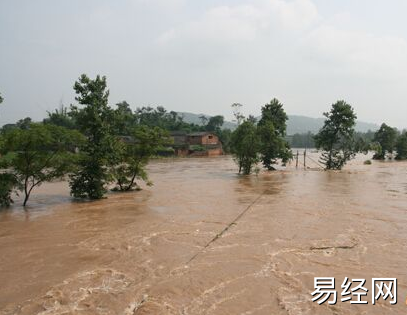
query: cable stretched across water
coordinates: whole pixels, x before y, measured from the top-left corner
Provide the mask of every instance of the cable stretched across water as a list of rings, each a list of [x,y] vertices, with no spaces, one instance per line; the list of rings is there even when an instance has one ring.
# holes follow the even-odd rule
[[[250,209],[267,191],[268,190],[265,190],[242,211],[235,219],[224,228],[221,232],[217,234],[200,250],[189,259],[186,263],[186,265],[187,265],[195,259],[200,254],[214,242],[218,239],[227,231]],[[321,168],[323,168],[320,163],[307,156],[308,160],[309,159],[316,164]]]
[[[218,239],[227,231],[234,225],[235,225],[238,220],[243,217],[246,212],[269,190],[265,190],[257,197],[231,222],[219,233],[214,236],[205,246],[190,258],[186,263],[186,265],[187,265],[195,259],[200,254],[214,242]]]
[[[306,157],[309,159],[323,169],[324,169],[324,168],[320,162],[316,161],[310,157],[308,156]]]

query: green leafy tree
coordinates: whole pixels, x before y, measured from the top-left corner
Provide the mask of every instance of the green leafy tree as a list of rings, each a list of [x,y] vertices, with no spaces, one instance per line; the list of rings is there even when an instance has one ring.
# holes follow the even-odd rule
[[[396,159],[399,160],[406,160],[407,158],[407,131],[404,131],[398,138],[396,143],[396,147],[395,148],[397,152]]]
[[[164,107],[158,106],[157,108],[145,107],[137,108],[134,114],[138,125],[143,125],[151,127],[159,127],[166,130],[171,131],[184,131],[188,132],[195,131],[200,131],[202,128],[202,126],[187,123],[183,120],[183,116],[173,111],[169,112],[168,113]]]
[[[259,150],[261,145],[257,130],[257,127],[254,121],[247,119],[240,123],[236,130],[232,132],[231,139],[231,151],[238,165],[239,169],[239,173],[242,173],[246,175],[250,174],[252,171],[254,166],[260,161],[259,156]]]
[[[315,143],[317,148],[323,150],[321,161],[325,166],[325,168],[329,170],[331,169],[340,170],[346,163],[348,161],[355,156],[356,152],[353,139],[354,133],[354,127],[356,123],[356,116],[352,107],[344,101],[339,101],[332,105],[331,111],[323,114],[326,118],[324,125],[315,137]]]
[[[0,207],[8,207],[14,202],[11,196],[14,191],[18,194],[17,190],[18,184],[18,182],[14,174],[7,172],[4,172],[0,173]]]
[[[222,144],[222,148],[224,152],[225,153],[227,154],[231,152],[231,143],[232,131],[229,129],[222,129],[216,133],[219,138],[219,140]]]
[[[397,138],[398,134],[397,129],[391,127],[383,123],[378,131],[374,135],[373,141],[377,143],[377,148],[375,153],[372,159],[379,160],[384,160],[387,154],[392,154],[396,146]]]
[[[220,115],[216,115],[209,118],[205,127],[205,130],[211,132],[213,132],[217,134],[220,133],[222,127],[224,123],[224,117]]]
[[[366,154],[371,150],[377,150],[378,146],[377,144],[373,142],[374,136],[374,132],[369,130],[370,131],[364,132],[356,132],[354,136],[355,142],[355,147],[356,151]]]
[[[114,110],[114,114],[113,133],[116,135],[126,136],[129,135],[134,128],[136,124],[136,118],[131,109],[129,104],[125,101],[123,101],[115,105],[118,107]]]
[[[146,168],[149,161],[156,153],[160,149],[163,144],[168,143],[168,133],[164,130],[158,127],[151,128],[146,126],[137,126],[132,132],[130,137],[125,137],[121,139],[117,154],[118,159],[113,166],[113,172],[117,185],[115,190],[128,191],[137,186],[136,180],[142,180],[146,182],[150,185],[151,183],[148,179]]]
[[[32,122],[32,119],[29,117],[25,117],[27,118],[21,119],[18,121],[17,120],[16,126],[17,128],[25,130],[29,129]]]
[[[197,118],[199,118],[201,122],[202,127],[203,126],[207,125],[208,121],[208,117],[205,116],[205,115],[201,115]]]
[[[3,156],[2,163],[7,165],[8,169],[6,173],[11,183],[15,184],[24,192],[24,200],[23,205],[26,205],[33,189],[45,182],[60,178],[72,169],[72,165],[75,159],[74,147],[81,142],[82,136],[79,132],[66,129],[67,128],[51,125],[45,125],[32,123],[28,129],[15,129],[5,134],[2,149]],[[13,188],[9,185],[9,191]]]
[[[112,123],[114,116],[113,112],[108,105],[108,100],[109,92],[107,89],[106,77],[100,77],[99,75],[93,80],[83,74],[75,84],[74,89],[77,95],[76,99],[82,108],[75,106],[71,106],[71,114],[75,120],[79,129],[85,136],[87,140],[80,148],[80,158],[76,170],[71,174],[70,179],[71,194],[77,198],[101,199],[107,191],[106,186],[112,179],[112,175],[109,171],[108,167],[114,157],[116,142],[112,133]]]
[[[306,132],[308,133],[296,133],[291,136],[287,136],[286,139],[288,140],[290,147],[297,148],[315,148],[315,146],[314,135],[310,132]]]
[[[62,104],[60,104],[60,108],[59,109],[55,109],[54,112],[46,112],[48,113],[48,117],[43,120],[44,125],[45,124],[53,124],[53,125],[65,127],[69,129],[76,129],[77,127],[75,122],[68,111],[68,108],[66,107]]]
[[[8,169],[10,165],[10,160],[1,155],[4,154],[4,148],[5,140],[2,132],[0,136],[0,207],[5,207],[9,206],[13,203],[13,199],[11,197],[13,191],[16,191],[17,185],[17,180],[13,173],[12,175]],[[3,101],[3,99],[0,92],[0,105]]]
[[[291,151],[287,142],[285,139],[286,133],[286,122],[288,118],[283,108],[283,105],[275,97],[270,103],[263,106],[262,109],[262,115],[258,125],[258,132],[260,137],[261,145],[260,151],[261,155],[261,160],[264,166],[269,170],[274,170],[273,164],[277,164],[277,159],[281,159],[284,165],[292,156]]]

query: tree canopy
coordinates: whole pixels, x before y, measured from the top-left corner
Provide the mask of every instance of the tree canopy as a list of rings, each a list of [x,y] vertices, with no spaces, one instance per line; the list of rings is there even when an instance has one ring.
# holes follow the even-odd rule
[[[399,160],[406,160],[407,158],[407,131],[405,131],[398,137],[395,148],[397,152],[396,159]]]
[[[232,104],[233,112],[239,127],[231,134],[231,139],[230,143],[231,151],[234,156],[239,168],[239,173],[250,174],[257,163],[261,161],[264,167],[270,170],[274,170],[274,164],[276,164],[278,159],[281,159],[284,165],[292,156],[290,148],[285,138],[286,134],[286,122],[288,118],[283,108],[283,105],[275,98],[261,108],[262,115],[258,123],[256,118],[253,115],[246,118],[241,114],[241,109],[242,105],[238,103]]]
[[[232,134],[231,139],[231,149],[239,168],[239,173],[244,173],[242,174],[247,175],[252,172],[253,168],[260,160],[259,154],[260,144],[260,139],[257,132],[257,125],[251,120],[247,119],[242,122]]]
[[[380,160],[384,160],[388,154],[392,154],[396,146],[397,138],[398,134],[397,129],[391,127],[383,123],[378,131],[374,135],[373,141],[377,143],[377,147],[373,159]]]
[[[68,108],[61,104],[59,109],[55,109],[54,112],[51,112],[47,111],[48,117],[43,120],[44,125],[45,124],[51,124],[53,125],[65,127],[69,129],[76,129],[76,124],[69,111],[68,112]]]
[[[261,118],[258,124],[258,132],[260,139],[261,145],[260,147],[261,159],[263,166],[270,170],[274,169],[273,165],[277,163],[277,159],[281,159],[285,164],[292,156],[291,151],[285,138],[286,134],[286,122],[288,118],[283,108],[283,104],[274,98],[270,102],[270,103],[263,106],[261,110],[262,114]]]
[[[357,117],[352,107],[344,101],[338,101],[332,105],[331,111],[323,114],[326,118],[323,126],[319,132],[315,137],[315,143],[317,148],[323,150],[321,161],[325,166],[326,169],[333,169],[340,170],[346,163],[348,161],[355,156],[356,152],[353,139],[355,126]]]
[[[72,106],[72,114],[77,123],[78,128],[86,136],[86,141],[80,148],[80,158],[76,170],[70,175],[70,182],[71,192],[74,197],[81,198],[99,199],[103,197],[107,190],[106,185],[111,179],[111,175],[108,170],[107,166],[115,153],[114,145],[118,142],[114,141],[112,131],[113,111],[108,105],[108,100],[109,92],[107,89],[106,77],[97,76],[92,80],[83,74],[75,84],[74,89],[77,95],[75,98],[82,107]]]
[[[24,192],[24,200],[23,205],[26,205],[33,189],[45,182],[60,178],[70,171],[75,160],[75,147],[81,142],[83,138],[79,132],[69,130],[63,127],[51,125],[36,124],[32,123],[27,129],[14,129],[8,132],[4,136],[4,143],[2,147],[2,165],[7,171],[5,172],[12,182],[18,184],[18,188]]]
[[[136,179],[141,179],[149,184],[153,184],[148,180],[148,176],[145,168],[151,157],[155,155],[160,147],[164,144],[169,142],[168,133],[164,130],[158,127],[150,128],[146,126],[138,126],[132,130],[130,137],[121,140],[116,154],[117,158],[114,163],[113,170],[114,178],[116,182],[116,190],[124,191],[128,191],[137,186]]]

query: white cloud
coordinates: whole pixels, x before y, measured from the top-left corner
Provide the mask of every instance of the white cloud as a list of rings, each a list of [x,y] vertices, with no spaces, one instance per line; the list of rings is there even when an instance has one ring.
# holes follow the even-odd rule
[[[407,41],[402,38],[390,36],[378,36],[364,32],[358,31],[343,30],[333,26],[327,25],[321,25],[308,34],[303,41],[304,47],[312,57],[313,59],[329,63],[332,67],[348,73],[374,78],[390,79],[407,75]]]
[[[159,43],[164,44],[177,39],[190,39],[224,41],[237,41],[235,40],[247,41],[254,40],[262,30],[266,30],[273,25],[279,28],[295,30],[302,29],[308,27],[318,19],[318,14],[315,5],[309,0],[296,0],[288,2],[284,0],[264,0],[260,1],[254,1],[246,5],[227,6],[225,5],[212,8],[204,12],[198,20],[189,22],[164,32],[158,39]]]
[[[340,12],[330,19],[321,17],[314,3],[310,0],[256,0],[247,2],[247,4],[215,6],[203,12],[199,18],[174,27],[161,34],[157,40],[159,44],[164,45],[171,43],[181,43],[194,46],[198,43],[204,44],[207,51],[211,44],[215,44],[214,50],[219,50],[218,42],[227,45],[231,42],[249,42],[260,49],[271,47],[271,42],[281,42],[280,48],[291,52],[298,48],[303,59],[307,57],[317,63],[317,66],[326,70],[332,69],[347,75],[370,76],[370,78],[388,79],[407,74],[407,41],[402,38],[387,36],[379,36],[361,31],[347,29],[346,21],[352,18],[347,12]]]
[[[170,8],[176,8],[181,6],[185,4],[187,0],[128,0],[130,1],[136,6],[140,4],[152,7],[159,8],[169,9]]]
[[[265,7],[274,17],[278,18],[283,27],[291,29],[302,29],[310,26],[316,22],[319,18],[317,8],[312,1],[308,0],[295,0],[291,1],[279,0],[269,0],[265,2]]]

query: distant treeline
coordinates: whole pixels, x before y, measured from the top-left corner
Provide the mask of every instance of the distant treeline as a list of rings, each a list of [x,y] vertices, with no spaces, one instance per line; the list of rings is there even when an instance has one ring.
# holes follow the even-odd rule
[[[311,132],[306,133],[296,133],[292,135],[287,135],[286,140],[292,148],[316,148],[315,139],[315,134]],[[354,132],[354,139],[359,148],[365,148],[369,149],[369,147],[373,145],[375,132],[370,130],[366,132]]]
[[[286,140],[292,149],[293,148],[315,148],[315,145],[314,134],[310,132],[306,133],[296,133],[292,135],[288,135],[286,136]]]
[[[184,121],[183,115],[173,111],[167,111],[162,105],[155,108],[149,106],[138,107],[133,111],[129,103],[125,101],[116,104],[116,108],[111,110],[114,117],[112,121],[112,132],[117,135],[122,136],[128,136],[131,130],[138,126],[145,126],[151,128],[156,127],[169,132],[176,131],[182,131],[187,133],[203,131],[212,132],[217,135],[222,143],[225,152],[229,152],[229,147],[231,130],[221,128],[224,123],[224,117],[220,115],[210,117],[200,116],[201,124],[189,123]],[[77,115],[77,109],[73,106],[67,107],[62,104],[58,108],[51,112],[47,112],[48,117],[43,119],[42,123],[48,125],[54,125],[63,127],[73,130],[80,130],[81,126],[78,122]],[[3,133],[13,129],[27,129],[33,121],[29,116],[12,124],[6,124],[0,129]]]

